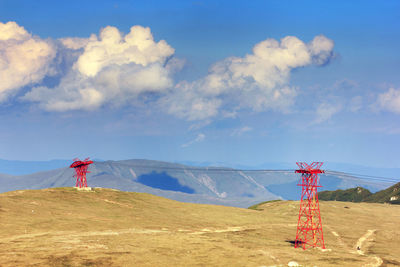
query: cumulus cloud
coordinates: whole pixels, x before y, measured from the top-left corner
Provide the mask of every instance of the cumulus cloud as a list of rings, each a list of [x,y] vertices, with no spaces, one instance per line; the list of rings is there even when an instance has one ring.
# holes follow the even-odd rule
[[[46,110],[53,111],[64,111],[81,109],[86,110],[93,110],[101,106],[101,105],[105,100],[105,96],[99,91],[93,87],[93,82],[85,77],[75,73],[71,73],[63,78],[59,86],[51,89],[43,86],[36,87],[25,95],[23,99],[39,103],[40,107]]]
[[[400,114],[400,89],[397,89],[391,88],[387,91],[379,95],[378,94],[377,105],[379,109],[395,113]]]
[[[332,55],[333,41],[320,34],[307,44],[293,36],[287,36],[279,42],[271,38],[254,45],[252,53],[243,57],[231,57],[218,62],[211,67],[208,75],[201,79],[192,82],[182,81],[175,86],[165,98],[161,99],[161,105],[165,107],[170,114],[189,120],[202,120],[221,115],[233,116],[240,109],[249,109],[256,112],[270,110],[281,112],[289,112],[298,93],[298,89],[289,85],[289,77],[292,69],[313,64],[322,65],[329,61]]]
[[[202,94],[198,89],[195,84],[186,81],[182,81],[176,85],[173,89],[160,100],[161,106],[166,109],[168,113],[172,114],[180,118],[190,120],[190,121],[197,120],[204,120],[216,116],[221,105],[222,100]]]
[[[33,36],[15,22],[8,22],[4,24],[0,22],[0,101],[6,100],[8,96],[16,92],[20,88],[24,86],[40,82],[46,75],[54,74],[54,69],[50,66],[56,55],[56,50],[53,44],[48,40],[43,40],[36,36]]]
[[[316,117],[314,121],[313,120],[313,124],[318,124],[328,120],[335,114],[342,110],[342,106],[339,104],[335,105],[330,103],[322,103],[320,104],[319,104],[316,110]]]
[[[133,100],[143,93],[149,93],[160,92],[173,85],[171,75],[171,69],[177,68],[170,65],[179,65],[175,60],[169,65],[167,61],[174,54],[174,49],[163,40],[155,42],[149,28],[138,26],[133,26],[128,34],[124,35],[115,27],[109,26],[101,30],[99,37],[92,35],[89,39],[73,38],[67,38],[60,40],[64,46],[70,49],[79,49],[83,50],[70,71],[55,88],[39,87],[34,88],[23,97],[24,100],[38,102],[41,107],[50,111],[63,111],[81,109],[91,110],[96,109],[105,103],[118,104],[123,104]]]
[[[128,34],[123,36],[117,28],[109,26],[100,31],[99,40],[90,40],[85,47],[85,51],[79,58],[75,66],[76,69],[81,73],[87,76],[91,77],[95,76],[104,68],[111,65],[120,66],[132,63],[145,67],[152,63],[159,63],[163,64],[169,56],[170,57],[174,52],[174,48],[170,47],[164,40],[155,43],[149,27],[133,26]]]
[[[93,34],[89,37],[91,38],[86,38],[72,37],[60,38],[59,40],[63,45],[65,47],[69,49],[76,50],[78,50],[86,47],[87,44],[91,41],[96,41],[97,39],[96,35]]]
[[[320,65],[324,65],[330,61],[330,60],[333,56],[333,52],[334,42],[331,40],[322,35],[318,35],[320,36],[316,36],[308,46],[311,53],[312,59],[315,64]]]
[[[205,134],[199,133],[195,139],[187,143],[183,144],[182,143],[182,147],[187,147],[195,143],[202,142],[205,138],[207,136],[203,135]]]
[[[288,36],[280,40],[268,39],[256,44],[250,53],[242,57],[230,57],[213,64],[205,77],[194,81],[184,81],[174,82],[173,74],[183,68],[184,61],[173,57],[175,50],[165,40],[155,41],[149,27],[134,26],[125,34],[119,31],[116,27],[108,26],[102,29],[98,35],[94,34],[87,38],[68,37],[55,40],[44,40],[32,35],[13,21],[0,26],[0,102],[26,85],[32,86],[20,99],[38,104],[40,108],[50,111],[63,112],[73,110],[94,110],[106,105],[133,105],[151,100],[162,110],[184,120],[209,122],[216,117],[234,117],[242,110],[257,112],[270,110],[285,113],[290,112],[300,89],[289,84],[290,74],[293,69],[307,66],[312,64],[319,65],[327,64],[333,56],[333,41],[322,35],[317,36],[307,44],[293,36]],[[47,76],[57,73],[57,84],[50,86],[39,83]]]

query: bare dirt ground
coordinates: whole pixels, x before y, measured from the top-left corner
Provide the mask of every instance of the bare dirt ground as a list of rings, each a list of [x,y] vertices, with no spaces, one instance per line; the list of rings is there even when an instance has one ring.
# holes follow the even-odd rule
[[[340,202],[321,202],[321,210],[326,250],[316,249],[295,249],[292,244],[296,233],[298,202],[286,201],[267,203],[260,206],[260,211],[219,206],[182,203],[146,194],[122,192],[104,189],[79,192],[72,188],[18,191],[0,194],[0,266],[285,266],[298,264],[300,266],[400,266],[400,206],[380,204],[360,204]]]

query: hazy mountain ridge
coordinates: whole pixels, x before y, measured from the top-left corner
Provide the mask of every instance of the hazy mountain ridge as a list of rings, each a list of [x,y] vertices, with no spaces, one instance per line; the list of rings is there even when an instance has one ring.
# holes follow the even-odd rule
[[[266,188],[260,187],[256,184],[249,181],[236,171],[220,171],[222,168],[210,167],[190,167],[180,164],[146,160],[125,160],[123,161],[108,161],[100,163],[96,162],[91,169],[92,173],[89,177],[92,186],[103,186],[106,184],[113,188],[131,191],[152,193],[158,195],[178,200],[200,203],[207,203],[229,205],[235,205],[244,206],[252,202],[256,199],[263,199],[265,198],[272,199],[280,197],[271,193]],[[122,189],[118,183],[109,183],[115,179],[115,175],[120,180],[124,181],[125,185]],[[145,179],[154,181],[158,180],[162,180],[158,185],[146,183]],[[194,191],[191,193],[182,190],[182,188],[188,188]],[[174,188],[166,188],[172,184],[178,185]],[[114,179],[110,178],[114,175]],[[108,184],[105,180],[109,180]]]
[[[61,159],[56,159],[44,161],[11,160],[0,159],[0,174],[19,175],[24,175],[66,167],[68,167],[72,162],[71,160]],[[250,170],[273,169],[271,170],[284,169],[294,169],[298,166],[293,162],[268,162],[254,165],[223,162],[218,162],[206,161],[202,162],[190,161],[177,161],[172,163],[161,161],[151,160],[157,164],[174,164],[187,167],[229,168],[233,169]],[[383,176],[391,178],[400,177],[400,168],[374,167],[366,166],[357,164],[330,162],[324,162],[322,169],[327,170],[332,170],[342,172],[355,173],[367,175]],[[145,162],[149,160],[133,159],[135,160],[125,160],[111,161],[114,162],[118,162],[122,164],[128,164],[133,161],[141,161]],[[97,162],[105,162],[101,159],[92,159]]]
[[[194,167],[181,164],[150,160],[134,159],[136,160],[106,161],[96,161],[89,168],[89,172],[87,176],[89,186],[111,188],[128,191],[149,193],[180,201],[198,203],[227,205],[232,206],[247,207],[263,201],[275,199],[299,199],[301,190],[297,185],[300,176],[291,171],[283,172],[254,171],[250,170],[246,171],[223,167]],[[0,192],[22,189],[38,189],[54,187],[68,187],[75,186],[74,170],[69,168],[67,163],[66,167],[52,170],[25,175],[16,176],[0,174]],[[321,183],[324,189],[330,190],[343,189],[356,186],[364,186],[373,192],[388,187],[376,184],[371,185],[359,179],[347,180],[342,179],[338,176],[326,175],[321,175]]]

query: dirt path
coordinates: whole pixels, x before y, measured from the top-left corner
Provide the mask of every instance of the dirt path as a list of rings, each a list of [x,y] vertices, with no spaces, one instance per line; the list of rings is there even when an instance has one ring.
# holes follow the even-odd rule
[[[367,240],[377,231],[375,230],[368,230],[366,234],[359,238],[358,242],[357,240],[356,249],[358,254],[368,256],[373,259],[373,262],[370,263],[363,266],[379,267],[383,262],[382,259],[380,257],[372,255],[371,256],[364,254],[366,253],[362,250],[364,242],[366,241],[370,241],[371,240]]]
[[[371,241],[371,236],[377,231],[375,230],[368,230],[364,235],[359,238],[356,244],[355,248],[357,253],[360,255],[366,256],[371,258],[372,259],[371,263],[362,266],[369,267],[379,267],[383,262],[381,258],[377,256],[373,255],[367,255],[363,249],[364,246],[365,248],[365,243],[369,241]],[[351,251],[355,251],[351,249],[343,241],[341,237],[338,233],[334,231],[332,227],[328,226],[326,226],[337,239],[341,246]]]

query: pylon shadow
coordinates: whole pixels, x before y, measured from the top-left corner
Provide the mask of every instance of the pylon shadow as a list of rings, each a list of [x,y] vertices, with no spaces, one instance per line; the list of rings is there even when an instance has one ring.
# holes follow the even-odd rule
[[[287,239],[286,241],[285,239],[285,242],[290,243],[292,247],[294,247],[296,243],[296,240],[291,240]],[[301,241],[297,241],[298,245],[300,245],[304,242]]]

